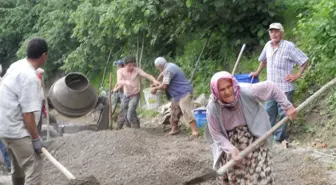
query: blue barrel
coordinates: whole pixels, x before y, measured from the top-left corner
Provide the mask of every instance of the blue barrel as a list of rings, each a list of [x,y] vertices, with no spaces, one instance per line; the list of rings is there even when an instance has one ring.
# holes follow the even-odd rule
[[[193,110],[193,114],[194,114],[197,126],[199,128],[203,127],[207,122],[206,113],[206,109],[204,108],[197,108],[199,109],[195,109]]]
[[[252,77],[249,76],[249,74],[236,74],[238,75],[234,75],[234,76],[239,83],[251,83]],[[259,81],[258,76],[256,77],[254,77],[252,83],[258,83]]]

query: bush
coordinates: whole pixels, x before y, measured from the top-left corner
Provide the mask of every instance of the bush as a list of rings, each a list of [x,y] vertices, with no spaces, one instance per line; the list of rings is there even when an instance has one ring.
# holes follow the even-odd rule
[[[312,1],[306,6],[310,8],[303,15],[302,13],[298,15],[299,19],[297,29],[295,29],[295,33],[299,38],[298,45],[304,49],[309,55],[310,61],[310,65],[309,69],[305,74],[305,78],[298,83],[300,92],[305,93],[308,89],[309,95],[316,91],[319,87],[334,78],[335,78],[336,72],[336,62],[335,64],[336,55],[336,2],[328,0],[323,0],[319,2]]]

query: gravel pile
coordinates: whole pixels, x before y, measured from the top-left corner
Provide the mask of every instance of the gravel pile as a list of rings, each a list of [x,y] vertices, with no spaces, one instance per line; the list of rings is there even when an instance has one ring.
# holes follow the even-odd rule
[[[49,148],[51,154],[79,179],[92,175],[97,178],[101,185],[127,185],[131,184],[146,185],[166,185],[181,184],[185,181],[209,171],[212,164],[212,156],[208,145],[203,138],[193,139],[183,136],[168,137],[163,135],[162,131],[158,130],[148,129],[135,130],[131,129],[125,129],[118,131],[106,131],[94,132],[86,131],[55,139]],[[60,185],[69,183],[65,176],[54,167],[49,161],[45,160],[44,169],[44,184],[56,184]],[[214,184],[214,182],[207,182],[206,184]]]

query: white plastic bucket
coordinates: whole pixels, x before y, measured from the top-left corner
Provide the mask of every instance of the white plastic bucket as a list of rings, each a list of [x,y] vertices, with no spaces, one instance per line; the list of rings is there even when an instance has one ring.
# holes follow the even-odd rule
[[[152,94],[151,91],[152,88],[147,88],[143,90],[145,98],[147,108],[149,109],[153,109],[157,108],[161,105],[162,101],[162,91],[157,91],[156,94]]]

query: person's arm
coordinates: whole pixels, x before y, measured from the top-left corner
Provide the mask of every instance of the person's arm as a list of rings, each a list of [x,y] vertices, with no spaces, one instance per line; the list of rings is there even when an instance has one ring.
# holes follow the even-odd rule
[[[137,70],[139,71],[139,75],[151,81],[153,81],[151,82],[155,85],[159,85],[160,83],[160,82],[156,80],[153,76],[143,71],[142,69],[138,68]]]
[[[114,88],[113,91],[117,91],[121,89],[122,88],[124,87],[122,85],[117,83]]]
[[[161,81],[164,75],[163,76],[163,72],[161,72],[158,77],[157,80],[160,81]]]
[[[258,68],[255,72],[251,72],[250,75],[251,76],[255,77],[259,75],[264,68],[265,68],[267,63],[266,48],[267,44],[266,44],[261,53],[258,59],[260,63],[259,64]]]
[[[307,67],[308,65],[308,57],[299,49],[293,44],[290,50],[290,56],[291,60],[299,66],[301,66],[296,74],[291,74],[286,76],[285,79],[285,80],[289,82],[293,82],[300,78]]]
[[[25,125],[26,128],[30,134],[33,140],[34,139],[39,139],[40,136],[39,136],[36,125],[35,120],[34,112],[31,112],[27,113],[23,113],[23,118]]]
[[[18,96],[19,103],[22,110],[23,117],[25,126],[28,131],[33,139],[37,139],[40,138],[40,137],[37,130],[35,119],[34,112],[41,111],[42,103],[41,99],[38,97],[41,97],[40,84],[37,78],[35,77],[27,76],[23,75],[21,76],[20,77],[20,90]]]
[[[279,103],[281,107],[285,110],[287,115],[290,119],[294,119],[296,116],[296,112],[295,108],[292,104],[287,98],[285,94],[280,88],[276,86],[276,84],[270,81],[266,81],[250,85],[252,86],[252,95],[256,100],[265,101],[273,99],[274,100]]]
[[[218,145],[220,149],[226,153],[231,153],[232,150],[236,148],[237,147],[233,146],[231,142],[225,137],[221,131],[220,123],[216,117],[207,111],[207,118],[209,130],[209,132],[214,142]]]
[[[170,84],[170,82],[174,75],[172,72],[167,71],[163,73],[162,71],[163,78],[162,82],[159,86],[153,87],[151,91],[153,93],[151,94],[155,94],[158,90],[165,90],[167,89],[169,84]]]
[[[117,72],[117,85],[123,86],[124,85],[130,85],[130,82],[124,79],[122,75],[122,71],[120,71],[124,69],[119,69]]]

